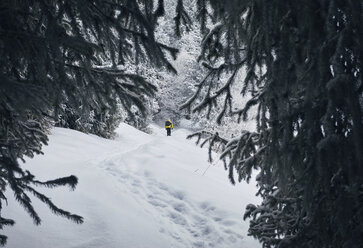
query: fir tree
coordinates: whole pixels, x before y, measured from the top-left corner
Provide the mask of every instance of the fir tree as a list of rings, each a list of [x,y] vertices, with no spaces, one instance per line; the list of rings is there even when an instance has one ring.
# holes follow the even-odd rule
[[[107,136],[114,130],[116,121],[111,117],[120,105],[132,117],[131,107],[137,107],[141,113],[145,112],[143,97],[152,96],[156,88],[139,75],[127,72],[127,65],[145,60],[157,66],[163,66],[170,70],[175,71],[166,58],[166,52],[175,55],[176,50],[156,41],[154,37],[154,29],[158,19],[163,13],[163,1],[159,0],[156,4],[152,1],[120,0],[38,1],[17,1],[5,0],[0,3],[0,171],[0,211],[6,199],[3,193],[9,186],[14,193],[15,198],[33,218],[35,224],[40,224],[41,220],[31,203],[30,194],[41,200],[55,213],[79,223],[83,221],[82,217],[70,213],[55,206],[50,199],[36,190],[35,186],[55,187],[67,185],[74,189],[77,183],[77,178],[73,176],[42,182],[38,181],[30,172],[22,169],[18,160],[26,156],[31,157],[41,152],[42,145],[46,144],[48,129],[54,124],[77,128],[77,120],[85,131]],[[1,217],[0,229],[7,225],[13,225],[14,221]],[[6,238],[3,234],[0,238],[0,244],[5,244]]]
[[[361,1],[320,0],[316,1],[264,1],[260,0],[246,1],[229,1],[212,0],[198,2],[205,33],[200,57],[209,72],[199,85],[194,96],[182,106],[196,112],[211,108],[217,103],[216,99],[223,98],[224,103],[220,118],[229,112],[246,120],[251,106],[257,106],[256,120],[257,127],[255,132],[243,131],[239,137],[229,140],[213,135],[209,138],[211,144],[219,141],[225,146],[221,158],[226,159],[231,182],[235,183],[234,170],[238,175],[238,180],[249,179],[254,168],[260,171],[256,179],[263,202],[260,206],[248,205],[244,218],[251,218],[249,234],[259,239],[265,247],[361,247],[363,240],[363,100],[362,64],[363,46],[363,5]],[[252,94],[244,108],[234,110],[231,104],[231,86],[240,84],[242,94]],[[221,73],[230,73],[230,78],[220,87],[216,80]],[[235,81],[235,74],[246,67],[245,81]],[[198,101],[203,88],[207,89],[202,101]]]

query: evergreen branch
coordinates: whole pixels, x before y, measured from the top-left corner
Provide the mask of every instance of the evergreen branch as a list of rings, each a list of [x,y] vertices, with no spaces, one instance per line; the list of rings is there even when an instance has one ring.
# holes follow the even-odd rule
[[[150,41],[155,42],[156,45],[163,49],[164,49],[170,53],[175,60],[176,58],[176,56],[179,51],[179,49],[172,47],[169,46],[162,43],[158,42],[154,40],[150,40],[150,37],[142,33],[126,28],[122,28],[122,30],[128,33],[130,33],[140,38],[141,38],[146,41]]]
[[[39,216],[34,209],[35,208],[31,205],[31,201],[29,197],[23,190],[24,185],[23,184],[20,188],[18,185],[19,185],[19,180],[16,180],[14,177],[13,179],[9,179],[9,184],[14,193],[14,196],[15,198],[19,203],[26,211],[30,216],[32,218],[35,225],[39,225],[41,222],[41,220]]]
[[[77,184],[78,184],[78,180],[77,177],[72,175],[72,176],[65,177],[47,181],[43,182],[36,180],[33,181],[33,180],[30,182],[38,186],[44,186],[48,188],[53,188],[61,186],[68,186],[73,190],[75,189]]]
[[[194,93],[192,97],[191,97],[184,103],[179,107],[179,110],[186,109],[189,111],[193,103],[197,98],[200,93],[202,88],[207,81],[208,78],[212,75],[212,71],[211,70],[197,86],[197,89],[195,93]]]
[[[3,226],[13,226],[15,223],[15,221],[10,219],[7,219],[0,217],[0,229],[3,229]]]
[[[205,58],[205,54],[209,44],[211,40],[213,35],[217,34],[221,31],[223,27],[223,23],[221,22],[217,22],[219,23],[214,24],[214,26],[210,28],[209,33],[205,35],[201,43],[201,48],[202,48],[199,58],[198,56],[198,61],[199,61]]]
[[[5,246],[7,242],[7,238],[8,240],[7,236],[3,235],[0,234],[0,244],[1,246]]]
[[[148,5],[145,8],[135,0],[127,1],[51,1],[39,0],[41,1],[21,1],[14,4],[9,1],[1,1],[0,44],[0,64],[1,70],[0,77],[0,147],[0,210],[6,198],[3,193],[8,185],[12,189],[16,200],[31,217],[37,226],[42,221],[34,209],[30,198],[24,191],[29,191],[47,205],[54,213],[81,223],[82,218],[60,209],[53,204],[48,197],[37,192],[30,185],[43,186],[51,188],[68,185],[73,190],[77,182],[77,178],[73,176],[42,182],[37,180],[29,171],[23,171],[17,160],[24,160],[24,156],[32,157],[37,153],[41,153],[42,145],[47,143],[48,129],[55,124],[109,137],[117,124],[118,109],[123,106],[131,118],[135,113],[129,110],[135,105],[144,115],[146,109],[143,99],[154,94],[156,87],[140,77],[116,69],[118,54],[124,64],[133,63],[133,57],[138,46],[144,57],[158,66],[166,66],[172,71],[176,72],[163,53],[169,53],[175,58],[177,50],[154,40],[154,31],[157,19],[162,14],[164,1],[160,0],[156,11]],[[93,123],[85,123],[92,128],[84,126],[87,113],[92,112],[95,118]],[[97,68],[94,64],[104,64],[105,60],[111,60],[113,68]],[[0,219],[0,227],[12,224],[12,220]],[[6,236],[0,236],[0,244],[5,244]],[[130,42],[132,37],[137,37],[139,44]]]
[[[78,224],[82,224],[83,222],[83,217],[73,214],[72,214],[69,212],[59,208],[55,205],[53,203],[50,199],[50,198],[40,193],[31,187],[29,186],[25,186],[25,189],[32,193],[32,194],[48,206],[54,214],[61,216],[73,221]]]
[[[181,36],[180,31],[180,26],[183,22],[188,32],[191,28],[191,24],[192,22],[189,16],[185,10],[184,8],[183,1],[184,0],[178,0],[176,8],[176,15],[174,18],[175,23],[176,25],[175,32],[177,37],[179,37]]]
[[[212,163],[213,161],[212,154],[212,150],[216,150],[214,148],[216,144],[221,144],[222,146],[222,151],[225,147],[225,146],[228,142],[227,140],[219,136],[218,132],[214,133],[215,134],[205,131],[199,131],[201,132],[196,132],[187,136],[187,139],[191,139],[195,137],[197,137],[196,145],[200,144],[201,149],[203,146],[209,142],[208,147],[208,162]],[[224,162],[225,164],[225,160],[224,158],[220,158]],[[203,138],[203,142],[202,140]]]
[[[156,21],[159,17],[164,16],[165,12],[164,5],[164,0],[158,0],[158,5],[155,11],[154,12],[153,16]]]
[[[238,121],[239,123],[242,115],[243,122],[244,121],[246,121],[248,117],[248,112],[250,109],[252,107],[260,103],[260,99],[262,95],[256,95],[247,101],[244,107],[244,108],[237,110],[232,111],[232,114],[237,115],[238,115]]]

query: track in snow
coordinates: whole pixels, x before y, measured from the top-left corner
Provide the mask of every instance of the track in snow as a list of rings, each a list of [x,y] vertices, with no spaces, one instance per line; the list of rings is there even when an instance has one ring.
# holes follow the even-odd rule
[[[66,220],[52,215],[47,208],[35,201],[35,206],[43,219],[43,225],[34,228],[31,220],[13,200],[9,201],[10,208],[5,209],[4,216],[14,218],[18,223],[15,227],[5,229],[5,234],[9,236],[9,247],[25,248],[130,248],[205,248],[209,247],[224,248],[255,248],[260,246],[256,241],[247,236],[248,223],[242,221],[243,210],[248,203],[257,201],[254,195],[255,189],[253,185],[241,184],[234,187],[228,182],[227,175],[221,165],[210,166],[207,162],[206,150],[196,147],[193,142],[186,140],[187,131],[174,129],[171,137],[167,137],[164,129],[152,125],[153,134],[147,135],[123,123],[118,130],[118,138],[111,141],[69,130],[56,128],[50,139],[50,145],[45,148],[45,156],[38,156],[24,165],[42,179],[47,179],[72,174],[79,176],[79,184],[76,190],[71,193],[63,189],[43,190],[61,207],[85,217],[85,224],[76,225]]]
[[[159,153],[167,149],[167,147],[185,145],[186,141],[184,132],[181,134],[175,133],[170,137],[166,137],[163,131],[153,125],[153,139],[123,153],[117,154],[101,162],[100,166],[121,183],[122,189],[127,194],[132,194],[135,200],[142,205],[150,205],[146,208],[160,226],[159,232],[174,238],[176,242],[184,247],[228,247],[225,245],[232,246],[245,238],[238,230],[241,230],[241,219],[236,219],[230,216],[228,212],[220,208],[215,207],[211,202],[206,201],[196,202],[188,198],[188,194],[181,189],[177,189],[170,185],[165,184],[152,174],[152,168],[137,172],[130,170],[133,160],[128,161],[128,157],[136,157],[143,163],[148,160],[152,153],[154,163],[161,163],[166,157],[165,153]],[[182,150],[178,156],[185,156]]]

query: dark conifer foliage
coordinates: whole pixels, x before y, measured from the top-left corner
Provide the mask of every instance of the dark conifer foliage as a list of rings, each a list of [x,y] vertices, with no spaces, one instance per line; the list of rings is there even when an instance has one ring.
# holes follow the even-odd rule
[[[175,26],[176,36],[180,37],[181,36],[180,31],[182,23],[186,29],[186,31],[188,31],[190,30],[192,21],[189,16],[185,9],[183,4],[183,0],[177,0],[176,13],[176,15],[174,19],[175,21]]]
[[[248,179],[253,168],[258,169],[258,193],[263,199],[261,206],[248,205],[244,218],[251,218],[249,234],[259,239],[265,247],[361,247],[363,242],[363,86],[362,78],[363,34],[363,3],[358,0],[347,1],[331,0],[282,1],[242,0],[229,1],[211,0],[199,1],[202,24],[209,21],[212,25],[206,26],[201,59],[210,72],[198,86],[196,93],[183,107],[198,111],[213,107],[219,98],[223,98],[224,106],[221,118],[229,111],[245,119],[251,106],[257,106],[257,132],[243,132],[240,137],[227,142],[223,139],[210,138],[212,143],[220,141],[226,146],[220,158],[229,158],[230,180],[234,183],[233,170],[237,171],[239,180]],[[232,84],[239,84],[242,94],[251,94],[251,99],[243,109],[234,110],[230,103],[230,92]],[[246,67],[246,79],[242,82],[234,82],[235,73]],[[219,73],[230,73],[230,80],[219,86],[218,79]],[[202,92],[207,92],[202,101],[196,101]]]
[[[156,88],[140,76],[127,72],[127,65],[147,60],[151,63],[175,71],[167,60],[165,52],[175,56],[176,50],[155,41],[153,32],[159,16],[163,15],[163,1],[159,1],[155,7],[153,1],[119,0],[105,0],[53,1],[31,0],[21,1],[5,0],[0,2],[0,168],[0,211],[6,199],[3,193],[10,186],[16,199],[32,217],[36,225],[42,221],[31,204],[30,194],[44,202],[55,213],[79,223],[83,222],[82,217],[74,215],[55,206],[50,199],[36,190],[34,186],[56,187],[68,185],[73,189],[77,183],[77,177],[71,176],[41,183],[28,171],[23,170],[17,160],[26,156],[31,157],[40,153],[42,145],[47,143],[48,128],[54,123],[70,127],[78,120],[83,128],[83,118],[93,111],[94,116],[99,123],[87,130],[106,137],[112,133],[116,120],[106,119],[105,115],[114,115],[118,103],[132,117],[131,106],[137,107],[142,114],[145,109],[142,99],[147,96],[152,96]],[[7,225],[13,225],[14,221],[0,217],[0,229]],[[0,236],[0,243],[5,244],[6,236]]]

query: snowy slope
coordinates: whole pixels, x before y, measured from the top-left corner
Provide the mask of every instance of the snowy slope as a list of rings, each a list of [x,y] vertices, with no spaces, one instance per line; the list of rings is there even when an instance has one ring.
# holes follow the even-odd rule
[[[221,163],[208,167],[206,151],[195,146],[193,141],[186,140],[187,130],[175,130],[170,138],[166,136],[164,130],[156,126],[152,126],[153,134],[145,134],[123,123],[117,131],[118,137],[114,140],[108,140],[71,130],[58,128],[53,129],[48,146],[44,148],[45,155],[29,159],[24,166],[35,174],[38,178],[43,180],[75,174],[80,180],[77,189],[71,193],[67,188],[51,189],[38,189],[49,195],[58,206],[84,217],[84,224],[78,225],[60,217],[52,215],[42,203],[34,200],[34,204],[43,221],[41,226],[33,226],[32,221],[12,197],[11,192],[7,192],[9,202],[3,211],[4,216],[17,220],[16,226],[2,230],[9,238],[7,247],[16,248],[100,248],[172,248],[212,247],[223,248],[233,247],[246,248],[260,247],[258,242],[247,236],[248,223],[241,220],[245,205],[252,202],[256,203],[254,183],[231,186]]]

